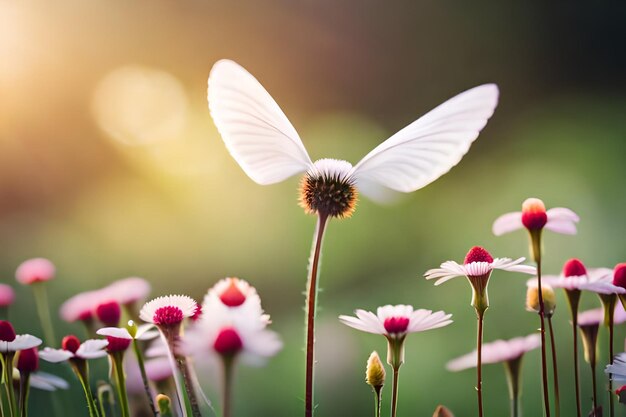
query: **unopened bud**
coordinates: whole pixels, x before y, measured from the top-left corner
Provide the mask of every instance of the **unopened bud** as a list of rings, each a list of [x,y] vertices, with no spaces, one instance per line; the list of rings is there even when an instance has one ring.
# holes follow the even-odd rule
[[[171,404],[171,400],[167,395],[161,394],[156,395],[156,400],[160,415],[164,417],[167,417],[172,415]]]
[[[382,362],[377,352],[375,350],[370,356],[367,362],[366,375],[366,383],[373,387],[376,391],[377,390],[383,387],[385,380],[386,373]]]
[[[546,284],[542,284],[542,295],[544,307],[544,313],[546,317],[551,317],[555,311],[556,305],[556,298],[555,293],[551,286]],[[539,294],[538,286],[534,285],[530,285],[527,290],[526,307],[527,311],[535,312],[537,313],[540,311]]]

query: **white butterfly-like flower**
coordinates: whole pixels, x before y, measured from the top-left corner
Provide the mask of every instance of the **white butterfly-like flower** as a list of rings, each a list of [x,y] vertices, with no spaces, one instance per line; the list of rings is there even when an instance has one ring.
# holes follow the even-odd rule
[[[336,217],[345,217],[352,213],[356,199],[356,189],[374,200],[383,188],[404,192],[412,192],[429,184],[447,172],[460,161],[493,113],[498,101],[498,87],[494,84],[485,84],[466,91],[448,100],[401,130],[379,145],[354,166],[348,162],[332,159],[323,159],[312,162],[297,132],[275,101],[256,79],[241,66],[230,60],[220,60],[213,66],[208,81],[208,98],[211,114],[228,150],[249,177],[257,183],[264,185],[280,182],[298,173],[306,172],[303,188],[302,203],[308,211]],[[331,200],[340,201],[339,208],[320,203],[319,192]]]

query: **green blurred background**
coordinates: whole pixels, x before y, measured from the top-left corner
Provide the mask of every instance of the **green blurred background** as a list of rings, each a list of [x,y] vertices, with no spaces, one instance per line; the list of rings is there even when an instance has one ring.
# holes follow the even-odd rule
[[[255,75],[277,100],[299,132],[312,158],[335,157],[355,162],[390,135],[454,94],[484,82],[497,82],[502,92],[497,112],[463,161],[442,179],[388,207],[361,200],[353,219],[331,222],[324,247],[318,328],[316,392],[319,416],[367,416],[372,412],[372,394],[363,381],[365,361],[371,350],[386,351],[385,339],[341,326],[336,316],[392,302],[453,312],[455,323],[443,329],[410,336],[401,377],[399,411],[401,416],[430,416],[438,403],[445,403],[459,416],[475,415],[474,372],[451,373],[444,369],[445,362],[474,348],[475,321],[467,283],[459,279],[437,288],[420,276],[447,259],[461,260],[471,245],[484,245],[495,257],[527,255],[527,238],[522,231],[496,239],[490,232],[492,221],[501,213],[518,210],[527,196],[541,197],[547,205],[573,208],[582,218],[577,237],[546,234],[545,271],[557,274],[566,258],[579,257],[590,266],[609,266],[625,260],[626,98],[626,4],[509,2],[361,1],[120,1],[0,2],[0,281],[13,284],[15,267],[23,260],[37,256],[49,257],[58,266],[58,277],[50,286],[54,319],[60,303],[78,291],[98,288],[118,278],[135,275],[151,280],[154,295],[183,292],[200,299],[207,288],[223,276],[240,276],[256,286],[285,344],[284,350],[263,369],[239,369],[234,414],[238,416],[295,416],[303,410],[303,311],[306,268],[315,219],[297,206],[297,178],[265,188],[252,182],[229,156],[210,119],[206,102],[206,80],[212,64],[220,58],[233,58]],[[485,341],[528,334],[538,327],[537,317],[524,311],[525,276],[495,272],[491,284],[491,306],[486,317]],[[574,414],[569,315],[561,293],[555,321],[559,347],[564,417]],[[508,413],[507,391],[501,365],[484,368],[485,415],[502,416]],[[539,354],[533,351],[525,362],[524,405],[527,416],[540,416]],[[19,298],[10,315],[18,331],[40,334],[29,288],[16,288]],[[73,391],[59,396],[73,404],[64,416],[85,415],[77,382],[63,367],[44,366],[71,379]],[[33,416],[48,410],[49,394],[33,393]],[[584,408],[589,410],[590,370],[582,365]],[[57,321],[57,333],[80,332],[80,328]],[[206,388],[217,403],[216,384],[204,377]],[[621,352],[626,331],[618,329],[615,349]],[[583,308],[600,306],[595,297],[585,296]],[[601,333],[602,359],[606,357],[605,333]]]

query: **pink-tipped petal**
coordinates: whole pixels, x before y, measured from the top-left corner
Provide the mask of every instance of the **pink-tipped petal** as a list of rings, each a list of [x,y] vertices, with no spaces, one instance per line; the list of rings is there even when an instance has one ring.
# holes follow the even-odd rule
[[[50,260],[43,258],[35,258],[25,261],[19,265],[16,271],[16,280],[23,285],[29,285],[38,282],[42,282],[50,280],[54,277],[56,269],[54,265]]]
[[[497,218],[494,222],[492,227],[492,231],[494,235],[499,236],[520,229],[524,227],[522,223],[522,212],[510,212],[512,213],[507,213]]]
[[[560,220],[549,220],[545,226],[545,229],[552,231],[556,233],[564,234],[569,235],[576,235],[577,231],[576,225],[570,221]]]

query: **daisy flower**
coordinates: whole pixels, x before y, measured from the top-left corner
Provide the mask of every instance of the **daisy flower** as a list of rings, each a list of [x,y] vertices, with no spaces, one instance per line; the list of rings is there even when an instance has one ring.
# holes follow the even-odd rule
[[[177,348],[181,333],[181,327],[184,319],[189,318],[195,315],[197,311],[197,302],[190,297],[183,295],[170,295],[156,298],[146,303],[141,309],[139,315],[142,321],[154,324],[158,329],[164,342],[165,342],[168,348],[168,355],[173,371],[177,367],[182,377],[182,382],[175,371],[174,375],[179,398],[184,398],[183,393],[183,388],[189,400],[192,415],[196,417],[200,416],[200,412],[196,396],[189,366],[184,356],[179,355]],[[187,417],[188,411],[183,406],[183,416]]]
[[[54,349],[47,347],[39,353],[40,358],[53,363],[68,362],[78,379],[84,391],[90,417],[98,416],[96,405],[89,383],[90,379],[89,372],[88,360],[100,358],[106,356],[106,351],[104,350],[108,344],[107,340],[88,339],[82,343],[75,335],[68,335],[62,339],[62,349]]]
[[[392,392],[392,417],[395,417],[397,409],[397,398],[398,378],[400,366],[404,363],[404,342],[408,334],[444,327],[452,323],[451,315],[441,311],[434,312],[423,309],[414,310],[411,305],[387,305],[378,308],[376,313],[359,309],[355,310],[356,317],[342,315],[338,317],[342,323],[361,331],[385,336],[388,342],[388,349],[387,362],[392,366],[394,373]]]
[[[612,281],[613,285],[626,289],[626,263],[619,263],[614,267]],[[618,294],[622,304],[626,309],[626,295],[622,294]]]
[[[521,415],[521,366],[522,358],[525,353],[538,348],[541,344],[541,339],[539,334],[532,334],[524,337],[519,337],[507,340],[497,340],[483,345],[482,350],[481,364],[486,364],[503,363],[505,368],[511,404],[511,416],[514,417]],[[470,353],[448,362],[446,368],[451,371],[460,371],[477,366],[477,350]]]
[[[507,213],[497,218],[493,224],[492,230],[495,236],[499,236],[517,230],[524,228],[530,231],[545,229],[558,233],[572,235],[577,233],[576,224],[580,220],[578,215],[568,208],[554,208],[547,210],[542,200],[535,198],[527,198],[522,205],[522,211]]]
[[[436,279],[435,285],[439,285],[454,278],[461,277],[466,277],[472,287],[472,299],[471,304],[475,310],[478,322],[477,349],[478,353],[477,372],[477,389],[478,413],[479,417],[483,416],[482,390],[481,351],[484,315],[489,306],[488,289],[488,282],[493,270],[498,269],[529,274],[534,274],[537,270],[531,266],[521,264],[526,258],[519,258],[515,260],[508,258],[493,258],[489,252],[482,247],[476,246],[469,250],[462,265],[452,261],[443,262],[439,268],[428,270],[425,274],[426,279]]]
[[[149,294],[151,290],[151,286],[146,279],[138,277],[130,277],[118,280],[103,289],[104,292],[108,294],[111,299],[116,301],[123,306],[131,306],[136,303],[145,299]]]
[[[271,321],[269,315],[264,314],[261,304],[261,300],[255,288],[244,280],[233,277],[229,277],[219,281],[211,288],[208,291],[204,298],[200,312],[210,319],[214,315],[226,309],[232,314],[240,314],[247,317],[259,317],[258,324],[260,328],[266,327]]]

